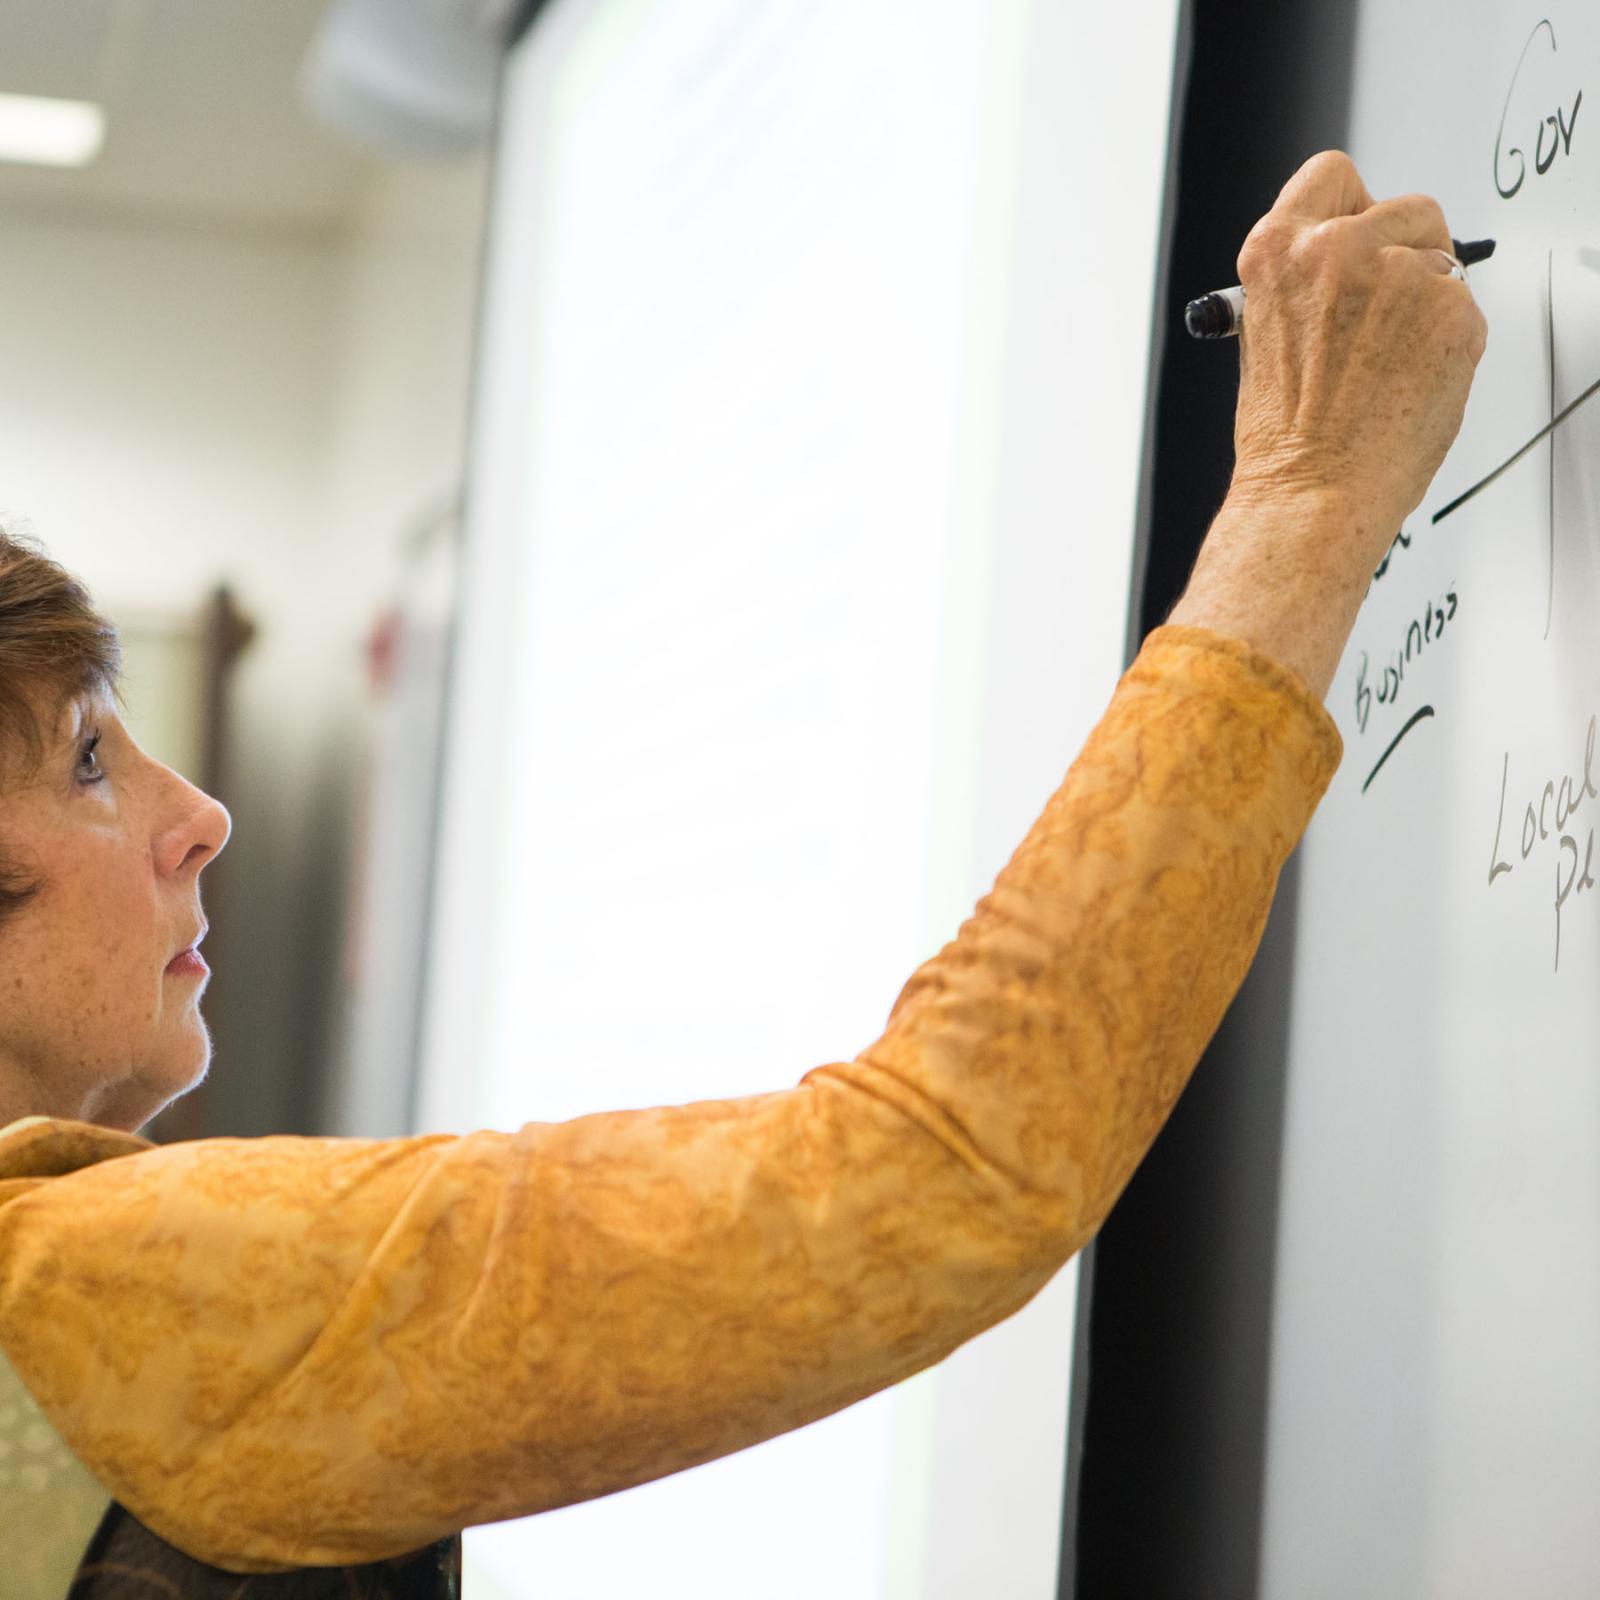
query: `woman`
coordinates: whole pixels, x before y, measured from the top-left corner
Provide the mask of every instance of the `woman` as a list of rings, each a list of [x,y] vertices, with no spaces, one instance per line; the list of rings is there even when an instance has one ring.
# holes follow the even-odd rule
[[[1431,201],[1372,202],[1345,157],[1325,154],[1297,173],[1240,257],[1249,297],[1235,482],[1171,624],[1151,635],[1065,782],[958,937],[910,978],[877,1042],[782,1093],[474,1133],[387,1140],[272,1138],[151,1146],[132,1131],[204,1074],[210,1046],[196,1004],[205,977],[181,957],[203,931],[198,877],[228,837],[224,811],[136,748],[115,714],[115,640],[72,579],[14,541],[0,547],[0,737],[14,762],[0,796],[0,845],[10,854],[0,965],[0,1426],[37,1448],[42,1476],[0,1482],[0,1569],[9,1596],[451,1593],[458,1529],[606,1494],[702,1462],[814,1420],[918,1371],[1025,1304],[1096,1230],[1155,1135],[1248,967],[1282,866],[1339,762],[1340,738],[1321,705],[1370,572],[1454,438],[1483,340],[1482,316],[1437,260],[1450,235]]]

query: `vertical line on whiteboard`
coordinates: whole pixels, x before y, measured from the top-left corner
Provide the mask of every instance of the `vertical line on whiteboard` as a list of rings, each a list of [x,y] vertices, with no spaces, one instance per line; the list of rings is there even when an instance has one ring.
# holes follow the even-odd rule
[[[1548,471],[1548,548],[1547,571],[1547,615],[1543,638],[1548,641],[1553,613],[1555,542],[1555,457],[1556,435],[1551,432]],[[1547,252],[1547,339],[1550,417],[1553,423],[1555,416],[1555,358],[1553,300],[1553,248]]]

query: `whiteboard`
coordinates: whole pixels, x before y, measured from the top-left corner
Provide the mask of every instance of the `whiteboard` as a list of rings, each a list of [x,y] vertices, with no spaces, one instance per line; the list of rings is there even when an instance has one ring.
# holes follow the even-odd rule
[[[879,1035],[906,976],[956,934],[1035,820],[1103,709],[1122,663],[1177,30],[1177,0],[1145,0],[1091,17],[1049,1],[563,0],[546,8],[508,61],[499,134],[467,502],[460,636],[450,693],[437,892],[427,975],[417,1132],[451,1131],[788,1088],[817,1063],[850,1058]],[[1026,1309],[905,1384],[755,1448],[614,1496],[466,1531],[467,1590],[476,1597],[811,1600],[1046,1600],[1058,1591],[1076,1273],[1069,1266]],[[1115,125],[1116,160],[1093,159]]]
[[[1555,1600],[1600,1593],[1600,869],[1593,853],[1600,814],[1600,626],[1600,395],[1579,405],[1548,439],[1516,454],[1600,377],[1600,13],[1585,3],[1532,7],[1492,0],[1414,0],[1361,8],[1349,148],[1375,196],[1422,190],[1439,198],[1456,238],[1495,237],[1499,251],[1470,275],[1490,333],[1460,437],[1371,587],[1328,701],[1347,746],[1343,766],[1305,841],[1295,949],[1262,1547],[1263,1596]]]

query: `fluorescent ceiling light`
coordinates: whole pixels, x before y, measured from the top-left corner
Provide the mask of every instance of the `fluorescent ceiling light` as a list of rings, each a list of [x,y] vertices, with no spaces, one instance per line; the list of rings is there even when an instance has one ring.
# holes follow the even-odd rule
[[[0,93],[0,160],[57,166],[82,166],[95,159],[104,141],[105,115],[101,106],[87,102]]]

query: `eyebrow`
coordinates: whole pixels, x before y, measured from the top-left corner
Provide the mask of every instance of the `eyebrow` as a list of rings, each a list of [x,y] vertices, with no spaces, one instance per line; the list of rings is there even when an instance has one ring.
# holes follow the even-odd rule
[[[57,704],[51,726],[51,738],[58,744],[74,740],[90,714],[90,697],[84,693],[64,695]]]

